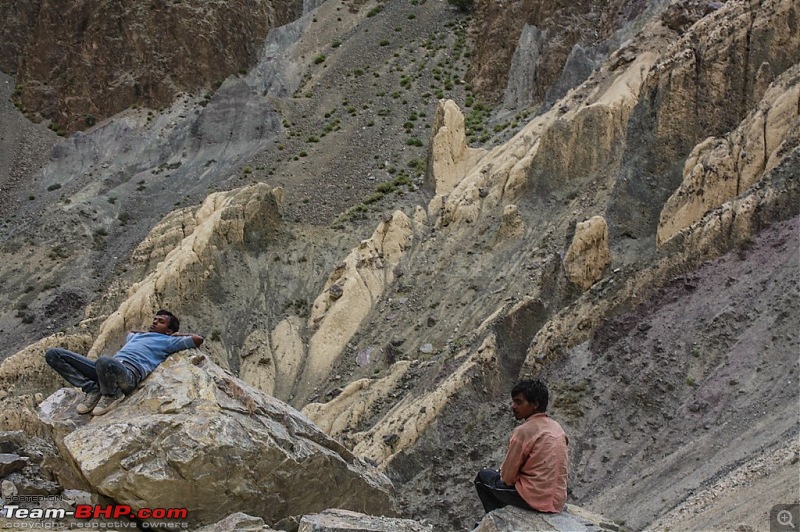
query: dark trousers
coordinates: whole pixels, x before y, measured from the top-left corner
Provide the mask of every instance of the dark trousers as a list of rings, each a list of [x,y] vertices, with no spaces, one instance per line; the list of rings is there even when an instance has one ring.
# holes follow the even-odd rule
[[[83,356],[61,348],[51,348],[45,354],[45,361],[69,383],[80,388],[87,393],[91,393],[99,391],[104,395],[117,396],[121,393],[128,394],[134,390],[140,381],[138,374],[113,357],[101,356],[95,361]]]
[[[529,510],[533,510],[519,494],[516,490],[514,486],[507,485],[501,479],[499,471],[492,469],[482,469],[476,477],[474,482],[480,499],[484,508],[487,513],[499,508],[510,505]]]

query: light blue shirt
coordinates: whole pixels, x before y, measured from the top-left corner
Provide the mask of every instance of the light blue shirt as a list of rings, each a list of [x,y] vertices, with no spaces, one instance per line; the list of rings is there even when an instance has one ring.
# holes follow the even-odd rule
[[[142,333],[128,333],[125,344],[116,354],[114,358],[132,364],[139,372],[143,380],[148,375],[171,354],[183,350],[195,347],[191,336],[174,336],[153,332],[144,332]]]

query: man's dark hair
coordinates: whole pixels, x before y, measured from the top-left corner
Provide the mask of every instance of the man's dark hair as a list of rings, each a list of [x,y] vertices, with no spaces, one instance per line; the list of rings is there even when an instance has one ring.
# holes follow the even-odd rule
[[[173,333],[178,332],[180,328],[180,322],[178,318],[168,310],[161,309],[156,312],[156,315],[169,316],[170,318],[168,326]]]
[[[523,380],[516,384],[511,391],[511,398],[521,393],[529,403],[538,402],[538,412],[545,412],[549,401],[549,394],[545,383],[537,379],[538,380]]]

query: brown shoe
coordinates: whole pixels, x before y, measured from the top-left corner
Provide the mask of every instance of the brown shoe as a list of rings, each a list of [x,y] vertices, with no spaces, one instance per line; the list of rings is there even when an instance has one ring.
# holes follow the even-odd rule
[[[120,394],[117,396],[103,396],[98,404],[94,408],[92,411],[93,416],[98,416],[103,415],[112,410],[116,408],[125,398],[125,394]]]
[[[86,414],[92,411],[95,406],[99,401],[101,397],[101,393],[98,391],[94,392],[90,392],[86,393],[82,401],[76,408],[77,414]]]

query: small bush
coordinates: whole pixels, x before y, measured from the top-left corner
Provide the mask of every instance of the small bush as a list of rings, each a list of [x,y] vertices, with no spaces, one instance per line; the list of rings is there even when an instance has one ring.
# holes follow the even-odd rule
[[[383,6],[377,6],[368,11],[366,15],[368,17],[372,17],[378,14],[383,10]]]
[[[366,198],[364,201],[365,204],[371,204],[381,200],[384,196],[384,193],[380,192],[375,192],[375,193]]]
[[[326,59],[326,56],[323,54],[319,54],[314,60],[314,64],[319,64],[323,63]]]

